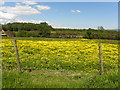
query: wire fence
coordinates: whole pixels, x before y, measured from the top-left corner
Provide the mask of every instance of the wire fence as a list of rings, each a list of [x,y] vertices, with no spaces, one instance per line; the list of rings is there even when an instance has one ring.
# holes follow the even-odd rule
[[[10,42],[11,44],[8,43],[4,44],[2,54],[3,63],[2,64],[4,70],[19,70],[20,72],[25,70],[28,69],[38,70],[43,69],[68,70],[73,70],[92,71],[100,71],[100,73],[103,73],[103,68],[105,72],[105,70],[116,69],[117,67],[117,59],[118,59],[117,55],[118,54],[113,53],[117,51],[116,46],[113,46],[113,50],[110,50],[110,48],[101,44],[86,43],[82,45],[83,44],[78,45],[77,42],[71,42],[75,44],[70,45],[67,43],[58,42],[62,44],[59,44],[59,45],[53,42],[52,41],[51,47],[48,47],[51,42],[43,42],[39,43],[34,41],[35,42],[22,42],[14,40]],[[104,51],[102,47],[104,47],[105,50]],[[34,44],[35,43],[36,47],[34,47]],[[41,46],[42,44],[42,48]],[[87,48],[86,46],[87,44]],[[114,52],[113,51],[114,49]]]

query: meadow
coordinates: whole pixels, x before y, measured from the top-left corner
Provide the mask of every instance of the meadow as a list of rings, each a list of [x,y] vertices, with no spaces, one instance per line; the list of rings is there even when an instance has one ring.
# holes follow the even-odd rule
[[[23,84],[24,80],[22,80],[28,78],[32,78],[31,74],[35,74],[34,80],[35,79],[40,78],[38,79],[42,81],[34,81],[36,82],[33,84],[49,79],[48,83],[49,85],[47,87],[47,82],[45,85],[39,84],[38,83],[36,87],[51,88],[63,87],[64,88],[80,88],[83,86],[82,85],[87,88],[92,87],[97,88],[104,87],[108,88],[109,87],[118,87],[118,82],[117,77],[114,76],[117,75],[118,65],[118,45],[116,40],[100,40],[80,39],[72,40],[66,39],[68,40],[62,39],[47,39],[39,40],[25,39],[17,38],[17,44],[19,52],[19,56],[23,72],[20,76],[17,72],[17,65],[16,61],[14,48],[13,43],[13,38],[11,39],[2,39],[2,58],[3,78],[3,86],[4,88],[9,87],[28,87]],[[99,76],[99,69],[100,63],[99,59],[98,42],[100,41],[102,46],[103,62],[104,71],[105,75],[103,75]],[[8,80],[10,79],[11,75],[16,75],[17,77],[16,76],[17,80],[19,76],[20,80],[23,85],[23,86],[14,83],[15,85],[11,84]],[[87,79],[89,84],[91,81],[91,77],[93,81],[93,85],[89,86],[90,85],[86,83]],[[99,81],[98,85],[94,85],[97,81],[98,79],[98,82],[100,77],[101,82],[103,82],[102,85]],[[28,68],[32,69],[31,73],[26,72],[26,68],[27,70]],[[54,83],[58,81],[59,82],[63,82],[63,85],[59,83],[58,86]],[[104,80],[108,80],[104,86],[102,86]],[[73,81],[67,84],[70,84],[66,86],[66,83],[70,81],[69,80]],[[6,85],[5,81],[9,84],[11,85]],[[52,72],[52,75],[47,75]],[[75,74],[72,76],[68,76],[72,74]],[[64,82],[64,78],[68,80],[65,81]],[[76,85],[72,83],[75,81]],[[46,71],[48,74],[44,74]],[[55,71],[57,73],[57,77],[55,73]],[[13,77],[12,77],[10,81],[12,81]],[[103,77],[105,78],[103,80],[102,76]],[[112,77],[113,78],[115,79],[113,81]],[[26,82],[29,83],[30,81]],[[83,81],[83,83],[80,82]],[[35,85],[32,86],[35,87]],[[80,78],[83,77],[82,79]]]

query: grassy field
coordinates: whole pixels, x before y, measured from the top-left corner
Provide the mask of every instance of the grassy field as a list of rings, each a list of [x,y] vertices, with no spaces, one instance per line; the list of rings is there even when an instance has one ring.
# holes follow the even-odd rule
[[[20,73],[13,71],[15,72],[9,71],[4,71],[3,74],[3,88],[118,88],[119,81],[118,80],[118,72],[116,71],[108,73],[109,74],[100,75],[97,73],[87,73],[71,71],[64,71],[48,70],[38,70],[40,71],[36,71]]]
[[[118,41],[116,40],[99,40],[95,39],[91,40],[87,39],[70,39],[50,38],[23,38],[19,37],[21,38],[16,38],[2,39],[2,51],[3,71],[3,88],[117,88],[118,86],[118,71],[117,73],[118,67]],[[12,39],[17,39],[17,42],[22,68],[23,73],[18,73],[17,70],[17,64],[15,59],[15,55],[13,43]],[[99,75],[99,65],[98,46],[98,42],[101,42],[102,46],[104,69],[104,73],[103,75]],[[26,72],[27,67],[28,68],[32,68],[32,72]]]
[[[2,37],[2,39],[10,39],[23,40],[34,40],[47,41],[78,41],[83,40],[83,39],[84,38],[47,38],[41,37],[43,38],[39,37]],[[119,41],[118,40],[114,40],[100,39],[90,39],[91,40],[93,40],[106,43],[113,43],[118,44]],[[89,39],[84,39],[85,40],[89,40]]]

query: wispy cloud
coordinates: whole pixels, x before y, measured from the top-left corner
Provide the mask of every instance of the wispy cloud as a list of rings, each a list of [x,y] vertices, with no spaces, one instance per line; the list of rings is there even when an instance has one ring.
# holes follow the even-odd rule
[[[16,3],[17,6],[20,6],[22,4],[20,3]]]
[[[36,9],[35,9],[30,6],[17,6],[13,7],[0,7],[0,11],[4,11],[3,12],[17,15],[26,15],[37,14],[41,13]]]
[[[42,5],[36,5],[37,9],[40,10],[47,10],[51,9],[51,7]]]
[[[22,2],[23,4],[32,5],[37,4],[37,2],[33,1],[24,1]]]
[[[38,24],[42,22],[49,22],[47,21],[34,20],[27,20],[19,18],[17,18],[12,22],[18,22],[29,23],[33,23]]]
[[[33,23],[38,24],[42,22],[47,22],[48,24],[48,21],[33,20],[31,18],[30,20],[22,19],[18,17],[17,17],[12,19],[8,18],[3,18],[5,19],[0,18],[0,22],[1,24],[10,23],[16,22],[27,23]]]
[[[71,12],[81,13],[80,12],[80,10],[71,10]]]

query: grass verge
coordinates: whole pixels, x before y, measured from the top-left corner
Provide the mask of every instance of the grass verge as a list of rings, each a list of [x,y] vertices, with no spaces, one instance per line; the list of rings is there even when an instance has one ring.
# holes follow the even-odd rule
[[[60,71],[52,70],[54,71],[46,70],[42,70],[38,71],[26,72],[21,73],[9,71],[3,71],[3,76],[2,81],[3,79],[3,84],[2,88],[118,88],[118,83],[119,83],[118,79],[118,75],[117,71],[111,72],[107,74],[100,75],[97,73],[87,73],[71,71]]]

